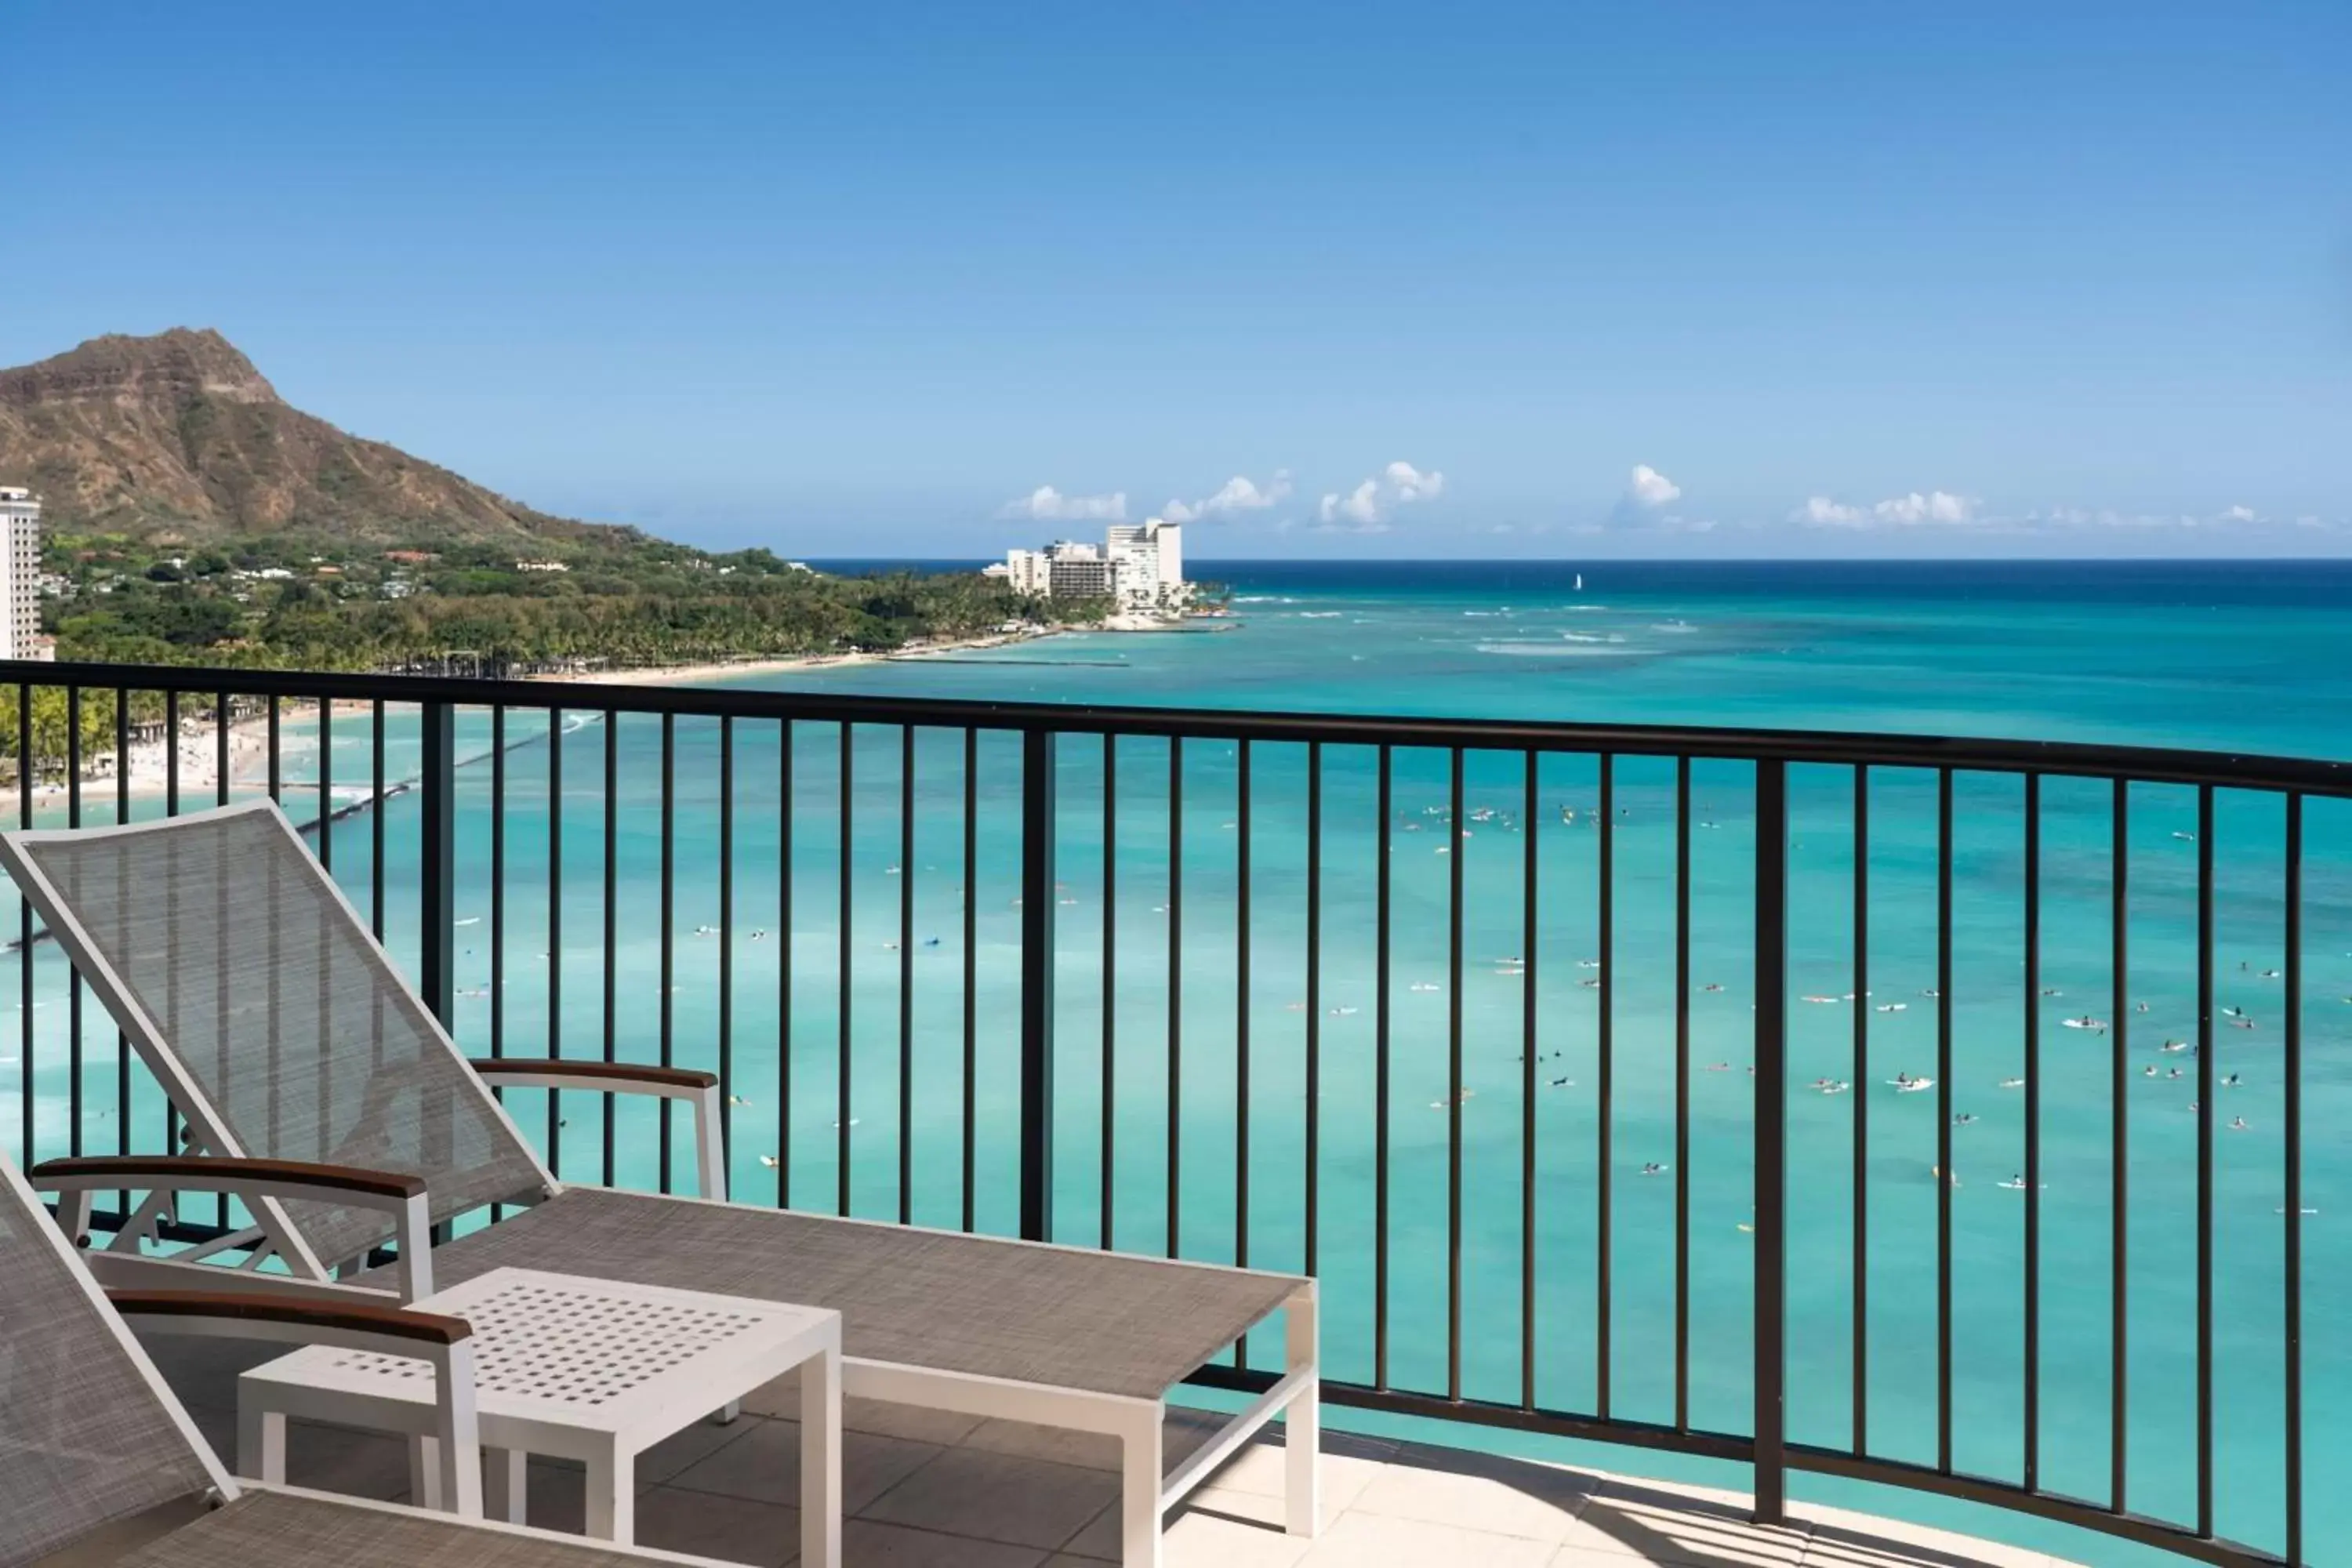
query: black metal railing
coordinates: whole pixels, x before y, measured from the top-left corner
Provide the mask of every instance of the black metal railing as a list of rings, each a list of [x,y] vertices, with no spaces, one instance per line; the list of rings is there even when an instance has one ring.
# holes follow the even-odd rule
[[[995,704],[758,691],[17,663],[7,746],[22,826],[123,821],[266,792],[281,799],[465,1045],[708,1066],[720,1076],[738,1197],[1320,1274],[1326,1282],[1327,1398],[1340,1405],[1752,1462],[1759,1517],[1780,1518],[1791,1468],[1999,1504],[2225,1563],[2305,1562],[2305,1425],[2315,1409],[2352,1446],[2352,1416],[2308,1400],[2302,1331],[2306,1087],[2342,1076],[2306,1071],[2305,876],[2352,841],[2352,766],[2161,750],[1915,737]],[[16,1156],[171,1147],[177,1128],[157,1089],[84,1015],[81,986],[20,910]],[[2232,1047],[2276,1070],[2277,1158],[2230,1165],[2233,1242],[2258,1184],[2278,1181],[2277,1292],[2232,1293],[2226,1354],[2268,1357],[2280,1410],[2222,1397],[2218,1214],[2218,1021],[2252,1027],[2214,972],[2225,918],[2231,940],[2275,952],[2280,1046]],[[561,1175],[671,1187],[670,1127],[617,1110],[508,1092]],[[1957,1180],[1977,1104],[2021,1103],[2014,1215]],[[2145,990],[2135,932],[2168,963],[2189,947],[2188,1035],[2131,1070]],[[1932,1215],[1917,1197],[1918,1128],[1871,1105],[1899,1048],[1933,1052]],[[2057,1058],[2044,1034],[2049,973],[2095,973],[2108,1017],[2072,1019],[2095,1050]],[[1793,1050],[1852,1073],[1814,1083],[1852,1111],[1849,1134],[1794,1124]],[[1824,1025],[1791,1034],[1792,971],[1841,975]],[[2132,1103],[2148,1078],[2194,1085],[2192,1135]],[[1700,1045],[1746,1047],[1752,1094],[1707,1089]],[[1202,1382],[1259,1389],[1273,1377],[1245,1342]],[[1934,977],[1918,1016],[1872,984],[1907,963]],[[2053,1314],[2053,1216],[2069,1226],[2063,1287],[2105,1300]],[[1872,1340],[1892,1323],[1931,1347],[1931,1380]],[[1475,1002],[1472,942],[1512,943]],[[2014,1052],[2013,1103],[1980,1092],[1989,1062]],[[2223,830],[2276,874],[2216,862]],[[112,787],[98,806],[83,780],[110,746]],[[2194,1304],[2154,1331],[2135,1300]],[[1742,1196],[1754,1211],[1727,1243],[1717,1213]],[[1062,921],[1085,888],[1101,900],[1094,922]],[[1433,1089],[1444,1127],[1402,1118]],[[1633,1136],[1672,1138],[1633,1171]],[[2189,1226],[2194,1256],[2148,1237]],[[536,921],[541,960],[509,948]],[[2149,847],[2145,820],[2188,822]]]

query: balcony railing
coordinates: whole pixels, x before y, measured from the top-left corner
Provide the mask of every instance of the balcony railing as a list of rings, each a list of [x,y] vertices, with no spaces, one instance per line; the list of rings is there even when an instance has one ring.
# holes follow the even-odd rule
[[[1328,1399],[1339,1405],[1752,1463],[1759,1515],[1778,1517],[1790,1468],[1994,1503],[2229,1564],[2333,1556],[2352,1530],[2352,1503],[2305,1492],[2305,1454],[2352,1447],[2352,1361],[2303,1342],[2304,1294],[2352,1278],[2352,1250],[2310,1223],[2304,1153],[2352,1133],[2339,1029],[2318,1027],[2305,979],[2352,944],[2340,875],[2352,850],[2352,766],[2114,747],[1907,737],[993,704],[754,691],[21,664],[0,667],[0,778],[13,761],[20,824],[95,824],[197,808],[264,790],[278,797],[465,1047],[709,1067],[723,1079],[732,1189],[744,1200],[1318,1273],[1324,1286]],[[170,1147],[172,1112],[23,911],[16,1040],[0,1045],[17,1157]],[[681,1148],[663,1121],[509,1090],[560,1175],[669,1188]],[[1203,1383],[1263,1388],[1278,1357],[1245,1342]],[[175,1235],[207,1236],[228,1216],[185,1214]],[[2305,874],[2325,879],[2307,931]]]

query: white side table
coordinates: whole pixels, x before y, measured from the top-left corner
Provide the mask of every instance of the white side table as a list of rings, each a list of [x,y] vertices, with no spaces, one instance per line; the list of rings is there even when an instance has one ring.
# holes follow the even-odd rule
[[[801,1562],[837,1568],[840,1561],[840,1315],[835,1310],[505,1268],[415,1301],[416,1310],[461,1317],[474,1327],[477,1412],[487,1464],[486,1508],[493,1516],[525,1522],[525,1458],[530,1454],[577,1459],[586,1466],[586,1533],[626,1544],[634,1540],[635,1458],[646,1448],[734,1403],[786,1371],[801,1369]],[[436,1413],[433,1368],[415,1359],[310,1346],[244,1373],[239,1381],[238,1474],[283,1482],[287,1416],[395,1431],[430,1446]]]

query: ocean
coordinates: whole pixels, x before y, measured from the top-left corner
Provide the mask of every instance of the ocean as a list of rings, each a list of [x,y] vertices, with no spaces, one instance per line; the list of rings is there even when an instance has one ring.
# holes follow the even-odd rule
[[[2109,970],[2110,794],[2104,784],[2042,784],[2040,988],[2024,985],[2022,788],[2015,777],[1961,774],[1955,783],[1953,1071],[1937,1093],[1893,1088],[1937,1063],[1933,776],[1884,769],[1873,777],[1868,973],[1855,976],[1851,887],[1856,860],[1850,770],[1799,767],[1790,775],[1789,1423],[1792,1440],[1852,1441],[1853,1126],[1867,1097],[1869,1441],[1874,1455],[1932,1464],[1937,1457],[1936,1141],[1954,1127],[1952,1449],[1961,1470],[2014,1479],[2023,1460],[2022,1025],[2041,1020],[2042,1206],[2040,1479],[2063,1493],[2105,1497],[2110,1454],[2111,1071],[2126,1051],[2128,1500],[2138,1512],[2180,1518],[2194,1490],[2194,791],[2143,784],[2130,796],[2128,1012],[2116,1017]],[[2352,756],[2352,567],[2333,563],[1196,563],[1231,586],[1230,630],[1073,635],[1008,648],[805,672],[771,684],[826,693],[1856,730]],[[1188,744],[1182,761],[1181,899],[1171,897],[1168,746],[1125,741],[1117,750],[1115,874],[1106,888],[1103,745],[1068,741],[1058,756],[1056,1236],[1295,1268],[1304,1260],[1307,938],[1305,748],[1259,744],[1251,756],[1247,985],[1235,747]],[[1590,1411],[1598,1397],[1599,777],[1591,758],[1546,758],[1532,808],[1519,757],[1473,753],[1465,762],[1465,810],[1448,821],[1449,762],[1423,752],[1396,756],[1387,1376],[1394,1387],[1444,1393],[1447,1382],[1448,918],[1454,855],[1462,857],[1464,1073],[1462,1392],[1515,1402],[1521,1393],[1522,1158],[1535,1170],[1535,1389],[1541,1403]],[[840,974],[849,973],[849,1208],[961,1222],[964,1092],[963,737],[860,728],[853,741],[845,874],[839,733],[794,728],[789,919],[782,901],[778,727],[741,722],[732,737],[730,1177],[739,1196],[831,1210],[838,1204]],[[661,722],[572,715],[552,752],[542,716],[514,714],[494,761],[485,716],[460,718],[459,1042],[469,1050],[598,1054],[605,1030],[605,752],[613,747],[614,910],[610,1025],[619,1055],[719,1065],[720,737],[716,721],[679,720],[670,735],[675,868],[665,990]],[[2216,1001],[2253,1026],[2217,1028],[2215,1121],[2215,1520],[2220,1532],[2282,1547],[2281,806],[2226,791],[2217,805]],[[1623,756],[1614,763],[1609,1398],[1634,1420],[1674,1418],[1674,764]],[[1738,1432],[1748,1422],[1752,896],[1750,769],[1698,762],[1691,783],[1690,1420]],[[1369,1382],[1374,1370],[1374,1026],[1379,820],[1371,752],[1327,747],[1320,868],[1318,1268],[1330,1375]],[[2308,1553],[2324,1560],[2352,1546],[2352,1498],[2317,1482],[2352,1464],[2352,1366],[2327,1304],[2352,1287],[2352,809],[2315,800],[2305,812],[2305,1364]],[[976,1221],[1012,1229],[1020,758],[1009,736],[984,737],[974,784]],[[1795,1491],[2105,1563],[2148,1555],[2101,1537],[1952,1502],[1802,1477]],[[29,1039],[37,1146],[71,1142],[70,999],[62,957],[36,949]],[[570,1174],[596,1179],[602,1115],[585,1100],[509,1096]],[[1743,1486],[1738,1468],[1449,1426],[1441,1438]],[[385,808],[387,940],[415,953],[415,801]],[[112,1030],[85,1020],[82,1142],[110,1151],[118,1138]],[[332,827],[333,864],[367,908],[374,823],[366,813]],[[650,1113],[622,1112],[617,1180],[658,1180]],[[330,738],[332,784],[364,782],[365,726],[338,714]],[[1538,1137],[1522,1150],[1525,987],[1536,988]],[[1168,1027],[1171,904],[1181,938],[1181,1090],[1171,1116]],[[0,1030],[0,1127],[14,1148],[26,1066]],[[313,781],[320,753],[316,716],[289,713],[287,776]],[[1114,927],[1109,1169],[1104,1170],[1107,916]],[[163,1120],[153,1092],[134,1087],[130,1146],[152,1147]],[[1536,834],[1538,940],[1522,936],[1526,834]],[[413,719],[396,718],[387,773],[406,777],[415,756]],[[1245,1211],[1236,1114],[1245,1022],[1249,1115]],[[1867,1064],[1857,1063],[1850,996],[1870,1003]],[[493,799],[501,799],[502,890],[490,887]],[[86,794],[84,820],[111,820],[108,790]],[[489,933],[503,927],[504,972],[494,975]]]

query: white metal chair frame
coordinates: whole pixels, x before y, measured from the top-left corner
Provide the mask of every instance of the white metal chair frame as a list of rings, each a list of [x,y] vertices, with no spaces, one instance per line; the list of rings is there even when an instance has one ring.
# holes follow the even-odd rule
[[[102,1279],[195,1288],[230,1272],[205,1259],[241,1247],[252,1249],[232,1277],[257,1289],[407,1302],[432,1292],[427,1199],[306,1183],[282,1162],[250,1162],[225,1121],[24,847],[50,841],[166,831],[173,822],[263,813],[299,845],[299,836],[273,801],[263,799],[145,824],[0,833],[0,862],[47,918],[52,931],[187,1121],[198,1162],[107,1156],[46,1162],[33,1174],[41,1184],[74,1196],[77,1240],[87,1235],[88,1193],[163,1182],[108,1246],[85,1255]],[[1282,1376],[1171,1472],[1163,1471],[1164,1401],[844,1356],[844,1394],[1109,1436],[1122,1443],[1122,1560],[1128,1568],[1158,1568],[1161,1517],[1279,1414],[1286,1416],[1286,1531],[1308,1538],[1319,1532],[1319,1352],[1316,1283],[1307,1279],[1285,1300],[1286,1363]],[[670,1201],[726,1204],[726,1163],[720,1142],[718,1080],[707,1073],[533,1058],[468,1063],[436,1016],[418,1006],[431,1035],[463,1066],[488,1111],[505,1125],[539,1172],[541,1201],[563,1190],[482,1079],[484,1069],[514,1087],[647,1094],[693,1106],[699,1195]],[[401,1275],[396,1294],[338,1280],[358,1260],[318,1258],[285,1214],[279,1200],[297,1197],[357,1206],[364,1197],[393,1214]],[[257,1223],[251,1229],[170,1258],[141,1250],[155,1222],[170,1215],[177,1190],[226,1191],[242,1200]],[[373,946],[390,973],[399,973],[341,886],[311,858],[310,863],[355,931]],[[274,1256],[288,1273],[259,1273],[258,1261]],[[351,1174],[339,1167],[313,1167],[316,1176]],[[843,1218],[835,1224],[882,1226],[882,1222]],[[1005,1240],[1005,1244],[1055,1247],[1055,1244]]]
[[[266,1319],[238,1315],[230,1303],[193,1295],[174,1303],[166,1292],[126,1300],[120,1310],[60,1227],[43,1224],[37,1227],[63,1260],[87,1307],[113,1336],[204,1471],[211,1498],[223,1506],[247,1491],[271,1491],[330,1501],[342,1508],[410,1517],[430,1510],[231,1476],[199,1431],[126,1321],[125,1313],[151,1321],[160,1331],[329,1345],[423,1359],[434,1364],[439,1384],[439,1468],[433,1480],[463,1527],[576,1546],[580,1538],[483,1518],[480,1453],[475,1423],[471,1349],[462,1335],[442,1346],[429,1339],[301,1319],[304,1301],[286,1299],[284,1318]],[[594,1542],[600,1550],[682,1568],[733,1568],[709,1559],[641,1547]],[[0,1203],[16,1202],[37,1213],[42,1205],[26,1178],[4,1154],[0,1154]],[[363,1294],[381,1308],[382,1293],[348,1292],[343,1300]],[[445,1321],[403,1312],[422,1321]]]

